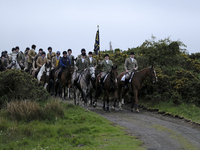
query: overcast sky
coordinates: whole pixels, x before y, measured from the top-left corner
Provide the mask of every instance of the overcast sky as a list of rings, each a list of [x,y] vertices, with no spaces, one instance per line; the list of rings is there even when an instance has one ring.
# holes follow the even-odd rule
[[[63,52],[71,47],[73,55],[77,56],[80,52],[81,48],[85,48],[87,52],[93,51],[94,47],[95,36],[97,29],[97,25],[99,25],[100,33],[100,50],[109,50],[109,43],[111,40],[113,49],[118,48],[124,50],[135,47],[140,46],[146,39],[150,39],[153,34],[158,40],[166,38],[170,36],[172,41],[179,40],[187,45],[187,50],[191,53],[200,52],[199,46],[200,40],[200,0],[0,0],[0,51],[6,50],[11,52],[12,47],[19,46],[20,50],[24,51],[26,47],[29,47],[33,44],[37,45],[36,52],[39,48],[43,48],[47,53],[47,47],[51,46],[54,52],[59,51]]]

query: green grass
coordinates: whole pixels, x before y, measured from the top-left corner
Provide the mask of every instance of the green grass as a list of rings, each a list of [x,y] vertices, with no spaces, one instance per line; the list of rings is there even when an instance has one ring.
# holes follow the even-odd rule
[[[159,109],[159,112],[163,112],[170,113],[175,116],[177,115],[181,117],[183,117],[197,123],[200,123],[200,108],[196,106],[193,104],[187,104],[183,103],[179,105],[178,106],[174,105],[174,103],[170,101],[171,102],[167,102],[159,101],[155,102],[149,101],[149,102],[142,100],[140,100],[139,103],[142,104],[142,105],[150,108]]]
[[[29,123],[21,121],[20,122],[9,120],[5,110],[0,111],[0,149],[6,149],[10,150],[21,149],[56,149],[60,150],[65,149],[111,149],[120,149],[124,150],[133,149],[145,149],[141,146],[142,142],[134,137],[126,134],[122,127],[117,126],[98,115],[90,111],[86,111],[81,107],[70,104],[62,104],[65,109],[65,113],[63,118],[55,118],[55,121],[43,120],[45,121],[37,121],[39,120],[29,122]],[[80,147],[76,147],[79,145],[84,145]]]

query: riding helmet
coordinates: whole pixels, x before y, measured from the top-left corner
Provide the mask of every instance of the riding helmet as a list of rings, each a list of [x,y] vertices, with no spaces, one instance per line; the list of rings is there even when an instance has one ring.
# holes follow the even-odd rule
[[[43,51],[41,54],[41,55],[45,54],[45,55],[47,54]]]
[[[14,48],[12,48],[12,51],[16,51],[16,49]]]
[[[16,46],[15,50],[16,48],[16,50],[19,49],[19,46]]]
[[[67,50],[72,52],[72,50],[70,49]]]
[[[43,51],[42,47],[41,49],[40,47],[39,51]]]
[[[35,49],[36,47],[37,46],[33,44],[31,47],[33,48],[31,49]]]
[[[26,51],[31,49],[28,47],[27,46]]]
[[[57,51],[56,54],[60,54],[60,51]]]
[[[134,52],[131,52],[130,55],[134,55]]]
[[[66,54],[68,53],[65,51],[63,51],[63,55]]]
[[[85,52],[86,51],[83,47],[81,50],[81,52]]]
[[[48,47],[48,50],[52,50],[52,47]]]
[[[87,54],[92,55],[93,53],[91,51]]]
[[[108,56],[109,58],[109,55],[107,54],[105,54],[104,57]]]
[[[3,51],[7,54],[9,52],[5,51]]]
[[[86,54],[84,53],[80,54],[83,56],[86,56]]]

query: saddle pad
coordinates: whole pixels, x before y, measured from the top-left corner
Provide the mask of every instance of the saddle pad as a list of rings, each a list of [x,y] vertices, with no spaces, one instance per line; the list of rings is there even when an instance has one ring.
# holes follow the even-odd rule
[[[104,83],[106,79],[109,74],[110,73],[106,74],[105,79],[104,77],[103,83]]]
[[[80,74],[77,82],[78,84],[81,78],[82,74]]]
[[[125,81],[125,75],[123,75],[123,78],[122,76],[121,81]]]
[[[132,72],[131,79],[130,77],[129,81],[130,83],[134,74],[134,72]]]

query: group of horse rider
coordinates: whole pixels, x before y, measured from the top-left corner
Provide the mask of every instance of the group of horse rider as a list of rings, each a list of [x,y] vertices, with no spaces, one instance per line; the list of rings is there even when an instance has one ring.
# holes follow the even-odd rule
[[[23,68],[26,72],[30,72],[32,70],[36,70],[37,74],[38,73],[40,68],[46,63],[51,63],[52,69],[56,69],[59,70],[58,73],[58,79],[56,80],[59,80],[63,70],[73,64],[75,68],[75,79],[74,81],[76,85],[76,83],[80,74],[84,71],[85,71],[87,67],[92,65],[96,68],[98,65],[102,67],[104,69],[103,70],[100,74],[101,78],[101,82],[103,85],[103,80],[106,75],[110,72],[112,65],[113,67],[113,62],[109,59],[109,55],[107,54],[104,55],[105,60],[101,61],[99,60],[97,64],[97,60],[93,57],[93,53],[90,51],[87,56],[85,48],[81,49],[81,54],[77,57],[76,61],[75,60],[71,49],[66,50],[68,51],[63,51],[63,57],[60,56],[60,51],[54,52],[53,52],[51,47],[48,47],[48,53],[46,58],[46,53],[40,47],[38,54],[35,52],[36,48],[36,45],[32,45],[31,48],[27,47],[24,53],[20,51],[18,46],[14,48],[12,48],[12,52],[9,57],[7,51],[3,51],[1,57],[0,62],[3,66],[6,69],[10,69],[11,65],[12,58],[16,57],[16,59],[20,67]],[[131,76],[132,72],[136,71],[138,68],[137,60],[134,57],[134,52],[130,52],[130,57],[125,60],[124,68],[126,72],[125,79],[125,88],[127,88],[130,76]],[[74,60],[76,63],[74,65]]]

